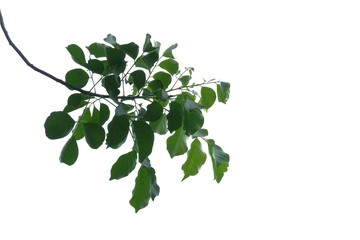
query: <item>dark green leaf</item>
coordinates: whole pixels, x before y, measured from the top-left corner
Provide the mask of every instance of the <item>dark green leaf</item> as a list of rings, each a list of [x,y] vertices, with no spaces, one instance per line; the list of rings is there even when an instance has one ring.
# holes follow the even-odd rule
[[[115,115],[119,116],[124,115],[128,115],[128,112],[134,108],[134,106],[129,104],[125,104],[121,102],[119,102],[118,105],[115,110]]]
[[[153,201],[154,201],[155,197],[157,197],[158,196],[160,192],[160,188],[157,183],[156,177],[156,173],[154,169],[154,168],[151,167],[149,159],[147,159],[142,163],[149,169],[150,185],[150,196]],[[144,164],[144,163],[148,163],[149,164]]]
[[[100,106],[100,125],[102,125],[109,119],[110,113],[109,107],[105,104],[101,103]]]
[[[106,56],[105,49],[106,45],[101,43],[94,43],[87,47],[88,51],[89,49],[90,54],[94,55],[97,58],[104,57]]]
[[[205,163],[206,159],[206,154],[203,152],[201,143],[197,138],[195,139],[194,139],[191,145],[190,149],[187,154],[187,158],[186,162],[182,165],[182,169],[184,172],[184,176],[183,180],[190,176],[195,176],[199,171],[202,165]]]
[[[105,49],[106,53],[106,57],[108,61],[109,66],[123,66],[125,63],[126,65],[125,56],[125,52],[121,50],[109,47]]]
[[[136,212],[137,212],[141,209],[146,207],[148,205],[151,195],[150,189],[151,187],[151,179],[149,175],[149,170],[150,169],[145,166],[141,166],[138,172],[138,174],[135,180],[135,186],[132,192],[132,197],[129,202],[130,202],[130,205],[134,207]]]
[[[196,98],[197,97],[193,95],[188,92],[183,92],[177,96],[175,100],[175,102],[177,102],[181,104],[182,105],[184,105],[186,100],[190,100],[194,102]],[[198,106],[197,104],[196,106]]]
[[[155,101],[147,105],[147,110],[144,116],[144,120],[147,121],[153,122],[157,120],[161,117],[163,113],[163,109],[161,105],[157,102]]]
[[[190,80],[191,80],[191,76],[187,75],[185,75],[181,77],[180,77],[179,81],[180,80],[182,84],[182,86],[187,86]]]
[[[167,149],[172,159],[175,156],[181,155],[187,152],[188,148],[187,147],[186,140],[187,138],[183,129],[181,128],[177,129],[174,134],[167,139]]]
[[[214,179],[219,183],[223,177],[225,172],[227,171],[229,163],[229,158],[230,160],[229,154],[225,153],[220,146],[216,145],[214,140],[210,139],[208,141],[207,139],[209,154],[212,160],[213,166],[214,175]]]
[[[148,85],[148,86],[153,93],[159,92],[162,88],[163,90],[163,86],[161,81],[156,79],[156,80],[151,81]]]
[[[203,126],[204,122],[204,118],[200,109],[194,109],[190,111],[184,111],[184,128],[186,132],[186,135],[190,136],[191,135],[195,133]]]
[[[184,106],[185,110],[190,111],[194,109],[202,109],[203,107],[203,105],[197,103],[191,100],[187,99],[186,99],[184,103]]]
[[[159,66],[167,71],[171,74],[173,75],[173,74],[177,73],[177,72],[179,68],[179,66],[178,62],[173,59],[169,59],[162,61],[159,65]]]
[[[108,125],[108,132],[106,140],[107,147],[109,147],[115,149],[119,148],[121,145],[125,143],[129,130],[129,121],[127,117],[123,116],[119,116],[115,115]]]
[[[193,138],[204,137],[208,136],[208,130],[206,129],[199,129],[198,131],[193,134],[192,135]]]
[[[137,58],[139,51],[139,46],[133,42],[130,43],[121,45],[120,44],[120,49],[122,50],[128,55],[135,60]]]
[[[170,84],[172,79],[171,75],[165,72],[161,71],[156,73],[153,76],[154,79],[156,80],[160,80],[162,82],[163,88],[163,89],[167,89]]]
[[[141,162],[143,161],[151,154],[153,146],[154,140],[154,133],[150,126],[145,122],[143,121],[133,121],[133,131],[135,136],[139,157],[139,161]]]
[[[163,56],[166,57],[170,58],[174,58],[172,51],[173,50],[179,45],[176,44],[174,44],[172,45],[164,51]]]
[[[65,77],[65,81],[69,84],[73,86],[78,88],[82,88],[87,84],[89,77],[89,76],[84,70],[80,69],[74,69],[67,72]]]
[[[87,64],[86,63],[85,56],[83,51],[80,47],[75,44],[70,44],[72,45],[68,45],[67,48],[68,51],[71,55],[73,60],[77,63],[83,66]]]
[[[73,135],[76,140],[79,140],[83,138],[84,137],[83,124],[84,123],[92,122],[91,121],[91,115],[90,110],[89,108],[85,108],[82,115],[79,119],[73,130]]]
[[[160,91],[156,92],[156,95],[157,99],[161,99],[160,100],[165,102],[169,99],[169,95],[168,94],[165,90],[161,89]]]
[[[135,169],[136,163],[137,155],[136,151],[131,151],[127,153],[120,156],[118,159],[113,165],[111,169],[111,175],[110,180],[116,179],[120,179],[127,176]]]
[[[60,155],[60,162],[64,163],[70,166],[71,165],[73,165],[76,161],[78,157],[78,146],[76,141],[74,137],[72,136],[66,143],[63,148]]]
[[[75,122],[70,116],[70,115],[65,112],[61,111],[56,111],[58,112],[52,112],[48,118],[46,120],[44,125],[45,129],[45,133],[48,138],[51,139],[57,139],[62,138],[66,136],[70,133],[74,126]]]
[[[138,91],[143,87],[144,87],[146,79],[146,74],[141,70],[137,70],[131,73],[130,74],[128,79],[131,84],[132,82]]]
[[[179,128],[183,125],[183,122],[184,110],[182,105],[176,102],[172,102],[169,104],[170,110],[167,116],[168,124],[168,129],[171,133]]]
[[[102,84],[103,86],[111,97],[116,99],[116,98],[120,93],[119,89],[120,85],[116,79],[114,75],[108,75],[110,76],[106,76],[102,81]]]
[[[214,103],[216,99],[216,95],[215,91],[211,88],[206,87],[202,87],[201,90],[201,98],[200,102],[204,107],[205,109],[209,109]]]
[[[85,138],[86,141],[91,148],[95,149],[99,148],[102,144],[105,138],[105,131],[100,125],[93,123],[85,123],[84,122],[83,127]]]
[[[96,124],[100,125],[100,112],[94,105],[93,108],[91,122]]]
[[[156,49],[152,46],[151,40],[151,36],[150,34],[146,34],[146,38],[143,46],[143,51],[146,52],[150,52]]]
[[[157,133],[163,135],[167,133],[167,120],[166,115],[162,115],[158,120],[154,122],[150,122],[150,126],[156,134]]]
[[[88,103],[84,100],[88,99],[88,96],[84,95],[80,93],[77,93],[70,95],[67,102],[67,106],[65,107],[63,111],[68,113],[75,110],[80,108],[86,105]]]
[[[221,83],[217,84],[217,89],[218,101],[223,103],[225,104],[229,98],[230,92],[230,83],[224,82],[219,82]]]
[[[93,72],[98,74],[102,74],[104,71],[104,66],[103,62],[96,59],[91,59],[88,61],[88,65],[87,63],[86,68]]]
[[[147,54],[142,56],[137,59],[135,65],[138,67],[144,68],[148,70],[150,70],[158,60],[159,58],[158,52],[155,50],[151,52],[150,52]]]
[[[111,34],[108,34],[106,38],[104,38],[104,41],[114,46],[116,46],[117,42],[116,41],[116,37]]]

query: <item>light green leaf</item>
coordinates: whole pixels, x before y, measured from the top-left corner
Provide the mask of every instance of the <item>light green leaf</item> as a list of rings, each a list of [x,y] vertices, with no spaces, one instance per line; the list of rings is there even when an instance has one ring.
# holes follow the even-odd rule
[[[184,128],[186,132],[186,135],[190,136],[191,135],[195,133],[203,126],[204,122],[204,118],[200,109],[194,109],[190,111],[184,111]]]
[[[185,75],[181,77],[180,77],[179,81],[180,80],[182,84],[182,86],[187,86],[191,79],[191,76],[187,75]]]
[[[83,51],[80,47],[75,44],[70,44],[72,45],[68,45],[67,48],[68,52],[70,53],[72,58],[74,61],[75,62],[83,66],[87,64],[86,63],[85,56]]]
[[[73,165],[76,161],[78,157],[78,146],[76,141],[74,137],[72,136],[66,143],[63,148],[60,155],[60,162],[64,163],[70,166],[71,165]]]
[[[152,151],[154,140],[154,133],[150,126],[147,123],[143,121],[133,121],[133,130],[135,137],[138,152],[139,156],[139,162],[143,162],[151,153]]]
[[[230,160],[229,154],[225,153],[220,146],[216,145],[214,140],[208,138],[207,142],[208,146],[209,154],[212,160],[213,165],[214,179],[219,183],[223,177],[225,172],[227,171],[229,164],[229,158]]]
[[[174,134],[167,139],[167,149],[172,159],[174,156],[178,156],[183,154],[187,152],[187,150],[188,150],[186,141],[187,137],[186,138],[185,131],[181,128],[177,129]]]
[[[56,111],[58,112],[52,112],[48,117],[45,122],[44,126],[45,128],[45,132],[46,136],[50,139],[57,139],[62,138],[66,136],[70,133],[73,128],[75,124],[75,122],[71,117],[70,115],[65,112],[61,111]]]
[[[177,73],[178,69],[179,71],[179,66],[178,62],[173,59],[167,59],[163,61],[159,64],[160,67],[164,69],[172,75],[176,73]]]
[[[202,165],[205,163],[206,159],[206,154],[203,152],[201,143],[197,138],[195,139],[194,139],[191,145],[190,149],[187,153],[187,158],[186,162],[182,165],[182,169],[184,172],[184,176],[183,180],[190,176],[195,176],[199,171]]]
[[[179,128],[183,125],[183,121],[184,111],[183,106],[179,103],[175,102],[171,102],[169,105],[170,109],[169,113],[167,115],[168,125],[168,129],[171,133]]]
[[[174,58],[172,51],[176,48],[177,48],[178,44],[174,44],[172,45],[164,51],[163,56],[166,57],[170,58]]]
[[[76,68],[78,69],[73,69],[67,72],[65,76],[65,81],[69,84],[75,87],[79,88],[83,88],[87,84],[89,77],[89,75],[82,69]]]
[[[137,155],[136,151],[131,151],[127,153],[120,156],[118,159],[113,165],[111,169],[111,175],[110,180],[116,179],[120,179],[127,176],[135,169],[136,163]]]
[[[166,115],[162,115],[159,119],[154,122],[150,122],[150,126],[154,132],[159,134],[162,135],[166,134],[167,132],[167,120]]]
[[[83,127],[85,138],[86,141],[91,148],[95,149],[99,148],[102,144],[105,138],[105,131],[100,125],[93,123],[85,123],[84,122]]]
[[[207,87],[202,87],[201,90],[201,98],[200,103],[203,105],[205,109],[209,109],[214,103],[216,99],[216,95],[215,91],[211,88]]]
[[[122,144],[124,144],[128,135],[129,129],[129,121],[127,117],[125,116],[117,116],[116,114],[108,125],[108,132],[106,140],[106,146],[115,149],[119,148]]]
[[[217,91],[218,101],[224,103],[224,104],[228,101],[230,93],[230,83],[224,82],[219,82],[221,83],[217,84]]]

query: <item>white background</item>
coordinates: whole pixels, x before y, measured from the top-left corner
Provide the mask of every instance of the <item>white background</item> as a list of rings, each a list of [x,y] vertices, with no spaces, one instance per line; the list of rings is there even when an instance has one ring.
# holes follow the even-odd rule
[[[213,180],[209,159],[198,175],[181,182],[183,157],[170,159],[165,149],[165,142],[160,138],[151,157],[161,189],[160,196],[137,214],[128,203],[134,183],[135,173],[120,181],[108,181],[111,164],[128,149],[110,150],[92,150],[81,143],[79,160],[72,168],[58,162],[58,156],[66,139],[51,141],[45,137],[43,124],[49,113],[64,108],[69,93],[67,89],[28,68],[9,46],[4,37],[0,37],[1,116],[0,199],[0,239],[141,239],[317,239],[360,239],[360,115],[359,111],[360,103],[360,7],[357,1],[232,1],[228,0],[216,1],[113,1],[109,0],[95,1],[35,1],[2,0],[0,4],[7,28],[14,41],[32,63],[62,79],[69,69],[76,67],[65,48],[68,44],[75,43],[83,47],[102,39],[110,32],[122,43],[134,41],[142,45],[146,32],[165,47],[177,42],[179,46],[174,53],[181,65],[195,67],[198,78],[217,78],[231,83],[231,97],[227,105],[218,104],[206,115],[206,126],[210,131],[210,135],[231,157],[230,168],[220,185]]]

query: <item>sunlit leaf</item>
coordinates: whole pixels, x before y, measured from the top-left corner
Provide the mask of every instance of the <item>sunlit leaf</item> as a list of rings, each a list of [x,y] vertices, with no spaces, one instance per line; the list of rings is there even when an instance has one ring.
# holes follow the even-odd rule
[[[160,80],[163,86],[162,88],[165,89],[167,89],[170,84],[172,80],[172,79],[171,75],[165,72],[161,71],[156,73],[153,75],[153,77],[155,80]]]
[[[203,105],[205,109],[209,109],[214,103],[216,99],[216,95],[215,91],[211,88],[207,87],[202,87],[201,90],[201,98],[200,103]]]
[[[188,152],[187,153],[187,158],[186,162],[182,165],[182,169],[184,172],[184,176],[183,180],[190,176],[195,176],[199,171],[202,165],[205,163],[206,159],[206,154],[203,152],[201,143],[197,138],[195,139],[194,139]]]
[[[164,69],[168,72],[173,75],[174,74],[179,70],[179,66],[178,62],[173,59],[167,59],[163,61],[159,64],[160,67]]]

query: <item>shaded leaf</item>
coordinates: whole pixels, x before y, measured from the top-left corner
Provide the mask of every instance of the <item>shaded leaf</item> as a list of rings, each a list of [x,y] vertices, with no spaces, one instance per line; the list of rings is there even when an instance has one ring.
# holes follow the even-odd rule
[[[208,136],[208,130],[206,129],[199,129],[198,131],[193,134],[192,135],[193,138],[204,137]]]
[[[186,99],[184,103],[184,106],[185,110],[190,111],[194,109],[200,109],[204,108],[203,105],[200,104],[195,102],[192,100]]]
[[[183,122],[184,110],[182,105],[176,102],[171,102],[169,105],[170,109],[168,114],[167,115],[168,125],[168,129],[171,133],[179,128],[183,125]]]
[[[156,79],[152,81],[148,84],[148,88],[152,91],[151,92],[155,93],[159,92],[162,88],[163,90],[163,85],[161,81],[157,79]]]
[[[68,97],[67,105],[65,107],[63,111],[68,113],[77,109],[84,107],[87,103],[85,100],[88,99],[88,96],[85,95],[80,93],[74,93]]]
[[[178,62],[173,59],[167,59],[163,61],[159,64],[160,67],[164,69],[168,72],[173,75],[174,74],[179,70],[179,66]]]
[[[76,141],[74,137],[72,136],[66,143],[63,148],[60,155],[60,162],[64,163],[70,166],[71,165],[73,165],[76,161],[78,157],[78,146]]]
[[[93,72],[98,74],[102,74],[104,71],[104,66],[103,62],[96,59],[90,59],[87,64],[86,67],[88,69]]]
[[[147,121],[153,122],[157,120],[161,117],[163,113],[163,109],[161,105],[157,102],[155,101],[147,105],[147,110],[145,114],[144,115],[144,120]]]
[[[227,171],[229,163],[229,158],[230,160],[229,154],[225,153],[220,146],[216,145],[214,140],[208,138],[207,142],[208,146],[209,154],[212,160],[213,165],[214,179],[219,183],[223,177],[225,172]]]
[[[177,129],[174,134],[167,139],[167,149],[172,159],[175,156],[181,155],[187,152],[188,148],[187,147],[186,141],[187,137],[186,138],[185,131],[181,128]]]
[[[67,72],[65,76],[65,81],[69,84],[75,87],[79,88],[83,88],[87,83],[89,79],[89,75],[82,69],[76,68],[78,69],[74,69]]]
[[[137,58],[139,51],[139,46],[133,42],[130,43],[121,45],[120,44],[120,49],[122,50],[129,56],[133,59],[135,60]]]
[[[91,148],[95,149],[99,148],[102,144],[105,138],[105,131],[100,125],[93,123],[84,123],[83,125],[83,129],[86,141]]]
[[[100,117],[99,121],[100,125],[102,125],[108,120],[110,115],[110,111],[109,107],[105,104],[101,103],[100,106],[100,112],[99,112],[100,114],[99,119]]]
[[[194,109],[190,111],[184,111],[184,128],[186,132],[186,135],[190,136],[191,135],[195,133],[203,126],[204,122],[204,118],[200,109]]]
[[[80,47],[75,44],[70,44],[72,45],[68,45],[67,48],[68,52],[70,53],[72,58],[74,61],[75,62],[83,66],[87,64],[86,63],[85,56],[83,51]]]
[[[125,104],[121,102],[119,102],[118,105],[115,110],[115,115],[119,116],[124,115],[128,115],[128,112],[134,108],[134,106],[129,104]]]
[[[108,130],[106,141],[106,146],[115,149],[119,148],[122,144],[124,144],[128,135],[129,129],[129,121],[127,117],[123,116],[119,116],[115,115],[111,121],[107,126]]]
[[[146,38],[143,46],[143,51],[146,52],[150,52],[155,50],[155,49],[152,44],[151,41],[151,36],[150,34],[146,34]]]
[[[114,75],[108,75],[110,76],[106,76],[102,81],[102,85],[106,90],[111,97],[116,99],[116,97],[120,94],[120,90],[119,89],[120,85],[118,81],[116,79]]]
[[[105,49],[106,45],[101,43],[92,43],[91,45],[87,47],[87,48],[90,53],[91,54],[97,58],[104,57],[106,56]]]
[[[141,70],[137,70],[130,73],[128,80],[129,82],[134,84],[135,88],[139,91],[140,89],[144,87],[146,79],[146,74]]]
[[[150,126],[145,122],[143,121],[133,121],[133,130],[135,137],[136,142],[139,156],[139,161],[141,162],[143,161],[151,154],[153,146],[154,140],[154,133]]]
[[[199,171],[202,165],[205,163],[206,159],[206,154],[203,152],[201,143],[197,138],[195,139],[194,139],[191,145],[190,149],[187,153],[187,158],[186,162],[182,165],[182,169],[184,172],[184,176],[183,180],[190,176],[195,176]]]
[[[153,75],[153,77],[155,80],[160,80],[162,84],[162,88],[165,89],[167,89],[170,84],[172,80],[172,79],[171,75],[165,72],[161,71],[156,73]]]
[[[120,179],[127,176],[135,169],[136,163],[137,155],[136,151],[131,151],[127,153],[120,156],[118,159],[113,165],[111,169],[111,175],[110,180],[116,179]]]
[[[170,58],[174,58],[172,51],[176,48],[177,48],[178,44],[174,44],[172,45],[164,51],[163,56],[166,57]]]
[[[150,122],[150,126],[154,132],[159,134],[162,135],[166,134],[167,132],[167,120],[166,115],[162,115],[159,119],[154,122]]]
[[[219,82],[221,83],[217,84],[217,91],[218,101],[223,103],[225,104],[229,98],[230,92],[230,83],[224,82]]]
[[[65,112],[61,111],[57,111],[51,113],[46,120],[44,125],[45,129],[45,133],[48,138],[51,139],[57,139],[62,138],[66,136],[70,133],[74,126],[75,122],[71,117],[70,115]]]
[[[114,46],[118,45],[117,44],[116,39],[116,37],[111,34],[108,34],[106,38],[104,38],[104,41]]]
[[[106,56],[109,66],[123,66],[125,63],[126,65],[125,56],[125,52],[124,52],[121,50],[109,47],[105,49],[106,53]]]
[[[211,88],[206,87],[202,87],[201,90],[201,98],[200,102],[204,107],[205,109],[209,109],[214,103],[216,99],[216,95],[215,91]]]

